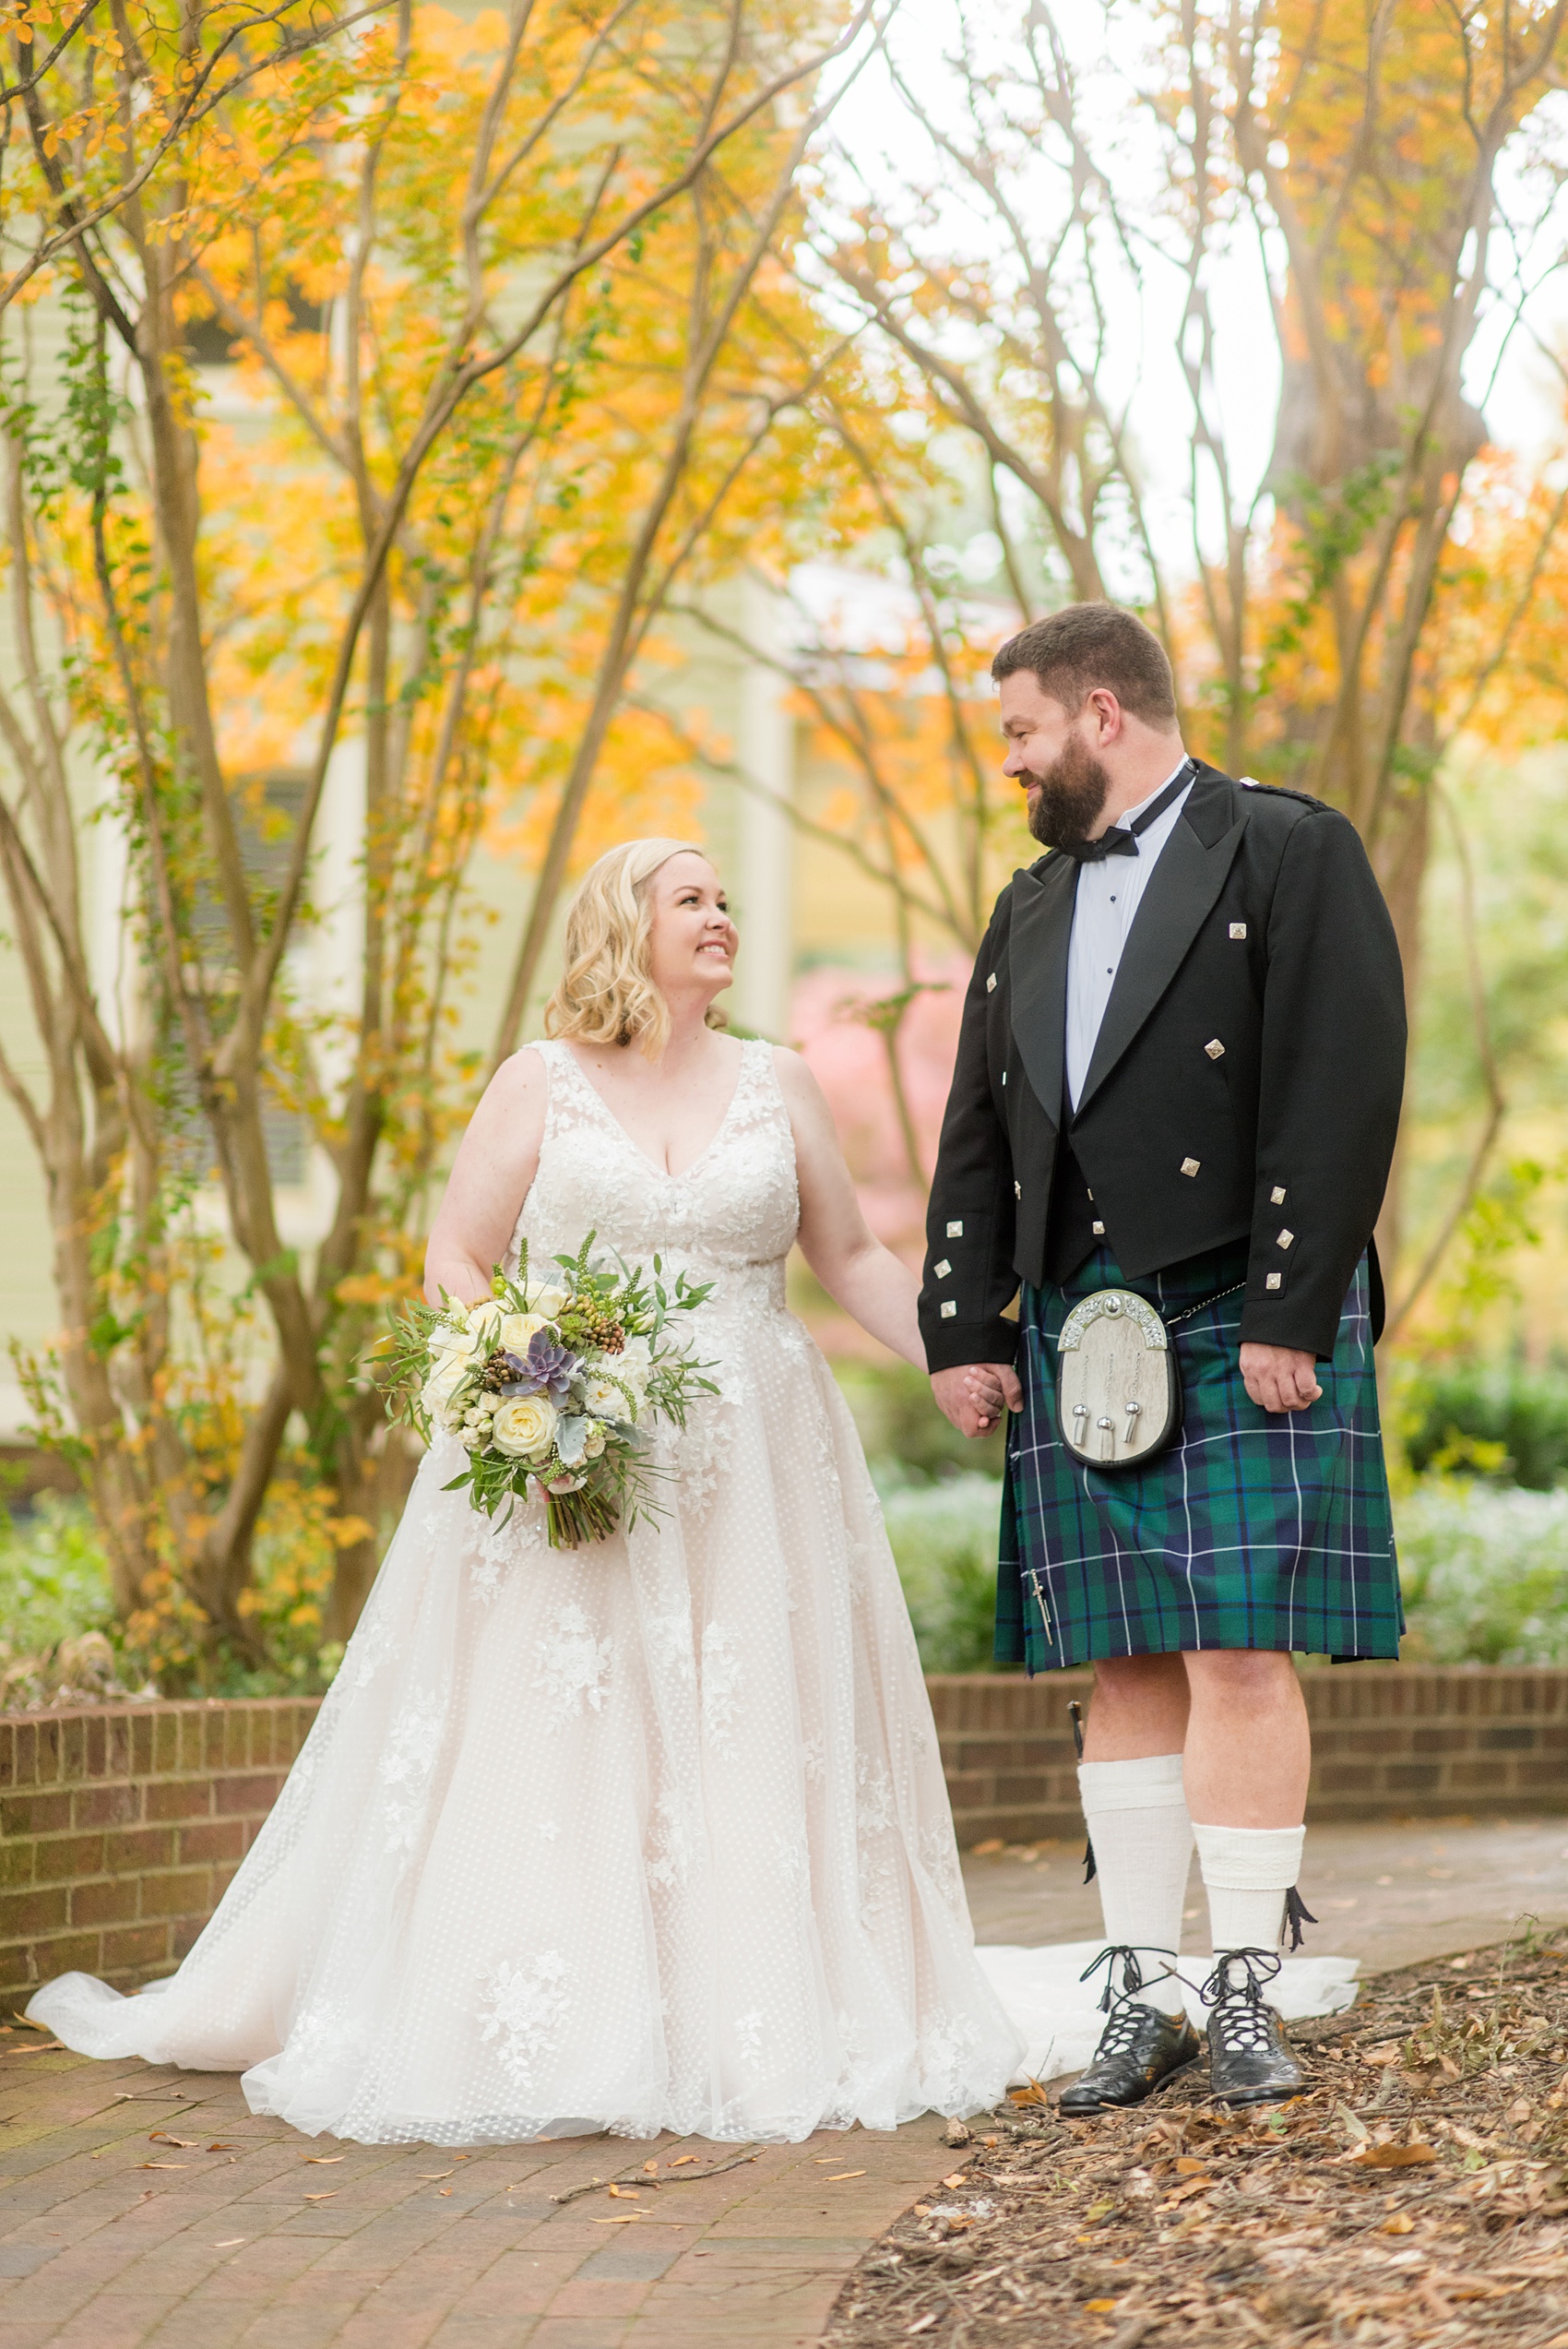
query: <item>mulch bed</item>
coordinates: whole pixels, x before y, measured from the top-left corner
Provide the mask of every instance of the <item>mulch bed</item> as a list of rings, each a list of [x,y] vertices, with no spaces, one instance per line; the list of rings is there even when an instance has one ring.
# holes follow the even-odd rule
[[[976,2349],[1003,2340],[1113,2349],[1224,2343],[1400,2344],[1507,2341],[1511,2349],[1568,2349],[1568,1950],[1561,1932],[1375,1979],[1348,2014],[1289,2027],[1292,2046],[1308,2057],[1309,2091],[1282,2105],[1233,2115],[1206,2099],[1201,2065],[1133,2112],[1067,2122],[1043,2091],[1025,2091],[974,2130],[946,2186],[899,2221],[844,2286],[823,2349],[873,2349],[916,2338],[931,2349]]]

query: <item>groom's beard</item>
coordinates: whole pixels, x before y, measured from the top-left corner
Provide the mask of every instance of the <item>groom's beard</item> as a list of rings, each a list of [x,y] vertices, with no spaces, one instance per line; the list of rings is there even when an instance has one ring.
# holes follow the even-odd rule
[[[1039,789],[1026,817],[1030,833],[1043,846],[1054,849],[1068,841],[1083,841],[1104,808],[1111,780],[1104,764],[1093,756],[1080,737],[1074,733],[1058,757],[1038,780]]]

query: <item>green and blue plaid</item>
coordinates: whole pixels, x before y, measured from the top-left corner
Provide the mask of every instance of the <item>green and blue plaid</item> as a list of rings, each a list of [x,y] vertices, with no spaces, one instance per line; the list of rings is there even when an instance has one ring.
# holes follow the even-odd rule
[[[1202,1649],[1298,1651],[1340,1657],[1396,1658],[1403,1622],[1372,1357],[1366,1258],[1348,1290],[1332,1362],[1318,1364],[1322,1397],[1301,1413],[1270,1415],[1248,1399],[1239,1370],[1241,1294],[1223,1296],[1173,1331],[1185,1401],[1180,1438],[1144,1469],[1108,1473],[1080,1465],[1061,1443],[1056,1416],[1056,1338],[1072,1306],[1095,1289],[1123,1285],[1143,1295],[1168,1319],[1246,1277],[1247,1246],[1242,1242],[1128,1282],[1103,1247],[1064,1286],[1023,1290],[1019,1367],[1026,1405],[1010,1428],[998,1586],[995,1656],[1034,1671],[1075,1665],[1098,1657]]]

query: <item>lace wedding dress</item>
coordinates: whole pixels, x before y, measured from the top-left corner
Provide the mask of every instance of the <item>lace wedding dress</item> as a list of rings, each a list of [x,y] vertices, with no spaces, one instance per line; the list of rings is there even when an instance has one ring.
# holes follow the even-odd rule
[[[596,1230],[601,1246],[718,1283],[695,1329],[722,1391],[664,1451],[672,1473],[660,1522],[575,1552],[549,1550],[537,1505],[496,1529],[445,1486],[462,1459],[453,1438],[434,1443],[330,1693],[270,1816],[214,1917],[175,1975],[128,1998],[77,1973],[39,1991],[28,2012],[80,2052],[242,2072],[252,2109],[353,2140],[462,2144],[598,2129],[641,2137],[666,2128],[724,2140],[798,2140],[820,2126],[892,2126],[927,2108],[964,2114],[997,2101],[1023,2047],[976,1959],[933,1727],[910,1626],[856,1433],[824,1358],[785,1305],[785,1259],[799,1223],[793,1139],[768,1044],[752,1042],[723,1126],[693,1167],[671,1177],[635,1147],[562,1043],[542,1044],[551,1097],[538,1174],[518,1220],[536,1266]]]

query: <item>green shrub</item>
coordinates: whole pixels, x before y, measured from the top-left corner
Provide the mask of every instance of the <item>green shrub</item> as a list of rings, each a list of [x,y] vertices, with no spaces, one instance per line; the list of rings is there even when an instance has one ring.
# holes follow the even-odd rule
[[[1004,1462],[1003,1430],[984,1438],[970,1440],[960,1436],[937,1408],[926,1376],[907,1364],[873,1365],[852,1360],[837,1360],[832,1367],[852,1412],[873,1473],[893,1482],[922,1483],[965,1474],[1000,1478]]]
[[[883,1492],[889,1537],[919,1644],[922,1664],[928,1672],[960,1672],[991,1668],[992,1663],[1001,1485],[997,1479],[968,1473],[936,1485],[907,1485]]]
[[[1409,1630],[1404,1651],[1408,1660],[1436,1663],[1568,1663],[1568,1491],[1540,1492],[1499,1488],[1477,1480],[1431,1476],[1396,1503],[1396,1528]]]
[[[1467,1364],[1414,1373],[1400,1383],[1397,1413],[1410,1466],[1419,1476],[1433,1469],[1479,1473],[1542,1492],[1568,1480],[1568,1375],[1514,1363]]]
[[[13,1654],[38,1652],[89,1630],[109,1630],[113,1623],[113,1606],[104,1554],[87,1502],[44,1491],[26,1511],[0,1511],[0,1639]]]

